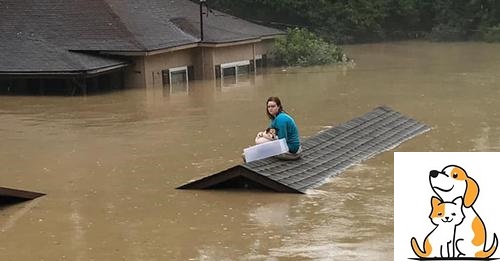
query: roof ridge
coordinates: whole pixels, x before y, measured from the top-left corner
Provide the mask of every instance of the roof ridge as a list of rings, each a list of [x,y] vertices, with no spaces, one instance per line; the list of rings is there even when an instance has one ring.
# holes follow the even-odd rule
[[[139,41],[136,38],[132,31],[127,27],[126,23],[123,23],[120,15],[117,13],[115,11],[108,2],[107,0],[103,0],[104,3],[107,8],[107,10],[106,10],[115,21],[118,21],[118,24],[119,28],[122,28],[124,33],[128,36],[127,41],[129,37],[130,40],[131,38],[131,43],[139,49],[144,51],[148,49]]]
[[[196,43],[201,43],[201,39],[199,33],[200,32],[196,32],[198,35],[190,33],[190,32],[185,30],[178,24],[174,21],[172,20],[181,19],[187,21],[188,23],[195,22],[190,19],[192,17],[186,16],[158,16],[157,13],[152,12],[151,15],[156,18],[159,19],[160,23],[170,26],[182,34],[188,37],[194,39],[192,40],[194,41],[189,44]],[[158,2],[149,2],[150,6],[155,6],[156,8],[163,9],[163,5],[158,5]],[[187,0],[185,3],[189,5],[193,5],[193,6],[197,5],[197,4],[189,0]]]

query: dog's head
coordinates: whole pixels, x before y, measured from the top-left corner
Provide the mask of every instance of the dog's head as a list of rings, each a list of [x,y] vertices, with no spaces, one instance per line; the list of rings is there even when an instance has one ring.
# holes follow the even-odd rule
[[[277,135],[277,129],[275,128],[267,128],[266,130],[266,134],[268,134],[271,139],[276,139]]]
[[[465,207],[469,207],[473,205],[479,193],[479,188],[475,180],[469,177],[464,169],[456,165],[448,165],[440,171],[434,170],[430,171],[429,177],[431,186],[435,193],[444,201],[451,201],[458,197],[464,197],[463,203]]]

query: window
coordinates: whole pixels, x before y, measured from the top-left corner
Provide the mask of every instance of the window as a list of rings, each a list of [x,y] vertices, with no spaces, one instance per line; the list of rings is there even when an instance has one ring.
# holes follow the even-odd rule
[[[236,67],[228,67],[222,69],[223,80],[223,84],[225,85],[232,84],[236,84]]]
[[[236,67],[237,69],[239,77],[240,76],[247,76],[249,74],[250,70],[250,64],[246,64],[248,65],[241,65]]]
[[[191,72],[193,67],[192,66],[186,67],[188,66],[179,67],[171,68],[167,70],[163,70],[162,72],[163,88],[169,88],[170,94],[184,92],[188,92],[189,84],[188,84]]]
[[[223,67],[222,71],[222,75],[225,77],[232,76],[236,76],[236,67],[229,67],[225,68]]]
[[[247,61],[242,61],[223,64],[219,65],[216,65],[216,78],[220,73],[220,78],[222,78],[222,83],[224,86],[233,85],[237,84],[241,82],[245,82],[249,80],[249,75],[251,71],[251,65],[250,61],[246,60]]]

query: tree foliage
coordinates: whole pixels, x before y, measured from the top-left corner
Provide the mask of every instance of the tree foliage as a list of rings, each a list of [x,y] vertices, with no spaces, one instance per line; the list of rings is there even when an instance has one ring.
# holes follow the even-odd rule
[[[241,17],[264,24],[282,28],[293,27],[305,27],[319,35],[326,40],[344,43],[416,38],[427,37],[437,40],[495,39],[500,23],[500,0],[494,0],[237,0],[207,0],[208,6]]]
[[[318,37],[313,33],[303,28],[294,28],[292,29],[288,29],[286,37],[277,39],[273,52],[273,58],[277,64],[292,66],[298,65],[300,66],[329,64],[339,62],[348,58],[342,52],[341,48],[333,44],[329,43]]]

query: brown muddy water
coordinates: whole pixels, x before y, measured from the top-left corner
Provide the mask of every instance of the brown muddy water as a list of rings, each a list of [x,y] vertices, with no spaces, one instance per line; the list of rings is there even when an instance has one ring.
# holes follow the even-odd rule
[[[500,147],[500,44],[403,42],[347,46],[346,50],[356,65],[272,70],[234,85],[215,87],[213,82],[192,83],[188,91],[169,94],[161,90],[131,90],[84,97],[0,96],[0,167],[0,186],[32,190],[47,193],[45,197],[0,209],[0,260],[393,260],[393,151],[498,151]],[[431,131],[404,143],[400,146],[353,167],[306,195],[246,191],[176,190],[176,186],[239,164],[242,148],[252,144],[255,133],[266,126],[265,99],[269,96],[281,96],[286,110],[296,118],[303,139],[327,127],[339,124],[381,105],[386,105],[433,127]]]

